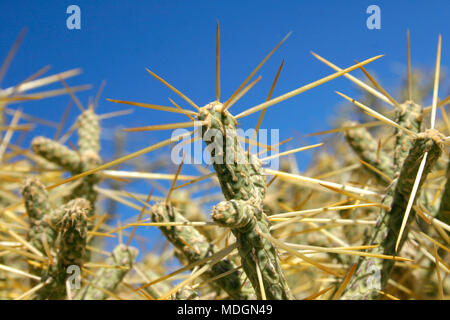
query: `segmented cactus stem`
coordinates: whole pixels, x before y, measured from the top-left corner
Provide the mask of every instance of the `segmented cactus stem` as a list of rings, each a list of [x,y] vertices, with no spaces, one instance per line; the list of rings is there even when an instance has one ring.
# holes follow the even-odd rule
[[[108,268],[101,268],[95,277],[92,281],[93,285],[89,285],[82,290],[76,297],[76,299],[85,300],[103,300],[107,298],[107,292],[113,292],[122,281],[126,275],[131,269],[139,251],[136,248],[130,247],[121,244],[115,247],[110,257],[106,260],[106,264],[112,266]]]
[[[46,160],[56,164],[69,171],[73,174],[78,174],[84,171],[90,170],[100,165],[101,161],[99,156],[100,144],[100,126],[99,119],[92,109],[86,109],[79,117],[77,121],[78,133],[78,142],[79,150],[76,152],[53,140],[42,137],[35,138],[32,142],[32,148],[35,153]],[[75,188],[71,194],[64,199],[65,202],[81,197],[87,199],[91,204],[89,216],[92,216],[95,212],[95,207],[97,196],[97,192],[94,187],[100,180],[100,174],[93,174],[82,178],[80,184]]]
[[[81,160],[79,156],[76,152],[57,142],[51,139],[43,137],[35,137],[32,142],[32,150],[46,160],[56,164],[65,169],[74,173],[78,173],[81,172]]]
[[[92,109],[87,109],[80,115],[77,121],[78,125],[78,147],[81,154],[88,152],[91,152],[95,154],[98,154],[100,150],[100,125],[98,117]]]
[[[30,222],[30,228],[28,232],[28,238],[32,245],[42,253],[46,255],[45,249],[42,241],[46,241],[49,247],[52,248],[56,240],[58,233],[57,227],[53,224],[57,216],[55,210],[51,207],[47,191],[46,191],[44,186],[35,178],[28,178],[26,181],[22,190],[22,194],[24,199],[26,211]]]
[[[90,205],[88,201],[82,198],[77,198],[64,205],[60,210],[64,212],[63,216],[56,222],[60,235],[59,244],[59,248],[56,259],[55,265],[49,267],[41,278],[41,282],[50,282],[39,291],[37,295],[37,299],[64,299],[67,295],[66,281],[72,272],[77,272],[79,275],[83,266],[85,256],[87,236],[87,214],[90,209]]]
[[[394,170],[390,156],[382,150],[378,150],[378,144],[377,142],[366,128],[356,128],[344,132],[344,135],[347,142],[353,150],[359,157],[359,158],[383,173],[388,177],[392,179],[394,176]],[[372,170],[369,172],[373,174],[381,181],[386,180],[383,176]],[[357,124],[354,122],[349,122],[344,126],[353,126]]]
[[[445,185],[444,190],[441,197],[441,201],[436,217],[438,219],[449,225],[450,225],[450,159],[449,159],[446,171],[446,181]]]
[[[436,130],[431,129],[419,134],[418,134],[408,155],[404,160],[402,169],[398,178],[390,187],[382,203],[389,206],[390,210],[381,209],[370,244],[381,244],[370,252],[381,253],[387,255],[396,255],[395,246],[406,208],[421,161],[425,152],[429,153],[424,168],[422,176],[419,183],[419,191],[428,174],[432,169],[441,154],[443,145],[443,136]],[[379,295],[379,290],[383,290],[390,276],[394,261],[367,257],[360,257],[358,265],[355,274],[349,284],[341,299],[376,299]],[[408,226],[403,235],[398,251],[400,251],[408,233]],[[408,221],[412,220],[414,216],[414,210],[412,210],[409,217]]]
[[[185,286],[172,295],[172,300],[199,300],[198,292],[189,287]]]
[[[214,102],[202,108],[198,116],[199,120],[208,122],[202,128],[202,136],[203,140],[207,145],[211,155],[211,159],[221,186],[222,192],[227,200],[242,200],[257,199],[261,201],[264,197],[266,192],[266,184],[260,162],[255,156],[250,155],[244,151],[238,139],[235,120],[228,111],[222,112],[222,104],[218,102]]]
[[[229,200],[220,203],[214,207],[212,215],[213,221],[222,226],[231,228],[238,242],[238,250],[241,257],[243,268],[254,288],[258,299],[262,299],[260,284],[257,274],[257,267],[261,271],[262,281],[267,299],[274,300],[290,300],[294,298],[291,293],[280,264],[278,254],[272,243],[265,238],[261,236],[261,233],[269,233],[268,224],[262,219],[257,218],[264,214],[259,207],[242,200]]]
[[[401,109],[396,109],[396,122],[401,126],[415,133],[419,132],[422,121],[423,115],[423,111],[421,106],[411,101],[408,101],[401,105],[400,104]],[[394,168],[399,175],[401,169],[403,166],[403,161],[407,156],[409,151],[412,146],[412,142],[410,137],[406,133],[401,130],[396,129],[396,135],[394,153]]]
[[[206,238],[193,227],[189,226],[167,226],[169,227],[159,227],[166,237],[174,246],[179,251],[178,255],[182,261],[190,264],[211,256],[218,251]],[[252,290],[244,286],[242,277],[240,271],[235,271],[228,275],[214,280],[213,285],[226,291],[231,298],[243,300],[251,298]],[[169,204],[160,203],[152,206],[152,220],[155,222],[188,222],[188,220],[181,215],[178,210]],[[212,266],[210,270],[205,273],[205,278],[208,279],[219,276],[236,268],[236,265],[227,259],[225,259]]]
[[[262,209],[264,199],[267,189],[265,179],[259,159],[249,153],[244,151],[238,139],[236,128],[236,121],[230,113],[223,109],[223,105],[217,101],[209,104],[200,110],[198,119],[207,123],[202,126],[202,138],[208,146],[215,170],[221,186],[222,192],[229,203],[222,203],[215,207],[212,217],[214,221],[220,225],[230,228],[238,241],[238,251],[241,257],[243,268],[253,287],[258,298],[262,297],[256,266],[258,266],[261,272],[263,285],[268,299],[294,299],[285,278],[276,250],[270,242],[260,236],[260,232],[269,233],[269,223]],[[223,220],[223,215],[228,218]],[[230,218],[234,223],[229,223]]]

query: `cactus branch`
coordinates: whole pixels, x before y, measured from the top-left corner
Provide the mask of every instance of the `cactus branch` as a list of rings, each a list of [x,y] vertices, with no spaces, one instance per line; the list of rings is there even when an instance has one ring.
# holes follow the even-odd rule
[[[218,251],[206,238],[193,227],[187,226],[172,226],[168,227],[159,227],[167,238],[179,251],[179,256],[182,261],[185,260],[190,264],[211,256]],[[235,299],[249,299],[252,293],[247,288],[243,288],[243,282],[239,271],[237,270],[225,277],[222,277],[214,281],[215,286],[221,288],[227,292],[229,296]],[[169,204],[160,203],[152,207],[152,220],[155,222],[188,222],[188,220],[181,215],[178,210]],[[205,278],[214,278],[237,267],[230,261],[225,259],[212,266],[211,270],[204,273]]]
[[[442,145],[443,137],[438,131],[430,129],[423,133],[418,134],[408,155],[405,159],[399,176],[397,180],[393,182],[383,200],[383,204],[390,206],[390,210],[381,209],[380,215],[377,222],[376,229],[370,241],[370,245],[377,244],[382,244],[371,252],[389,255],[397,254],[395,248],[398,235],[407,206],[408,200],[411,194],[415,177],[417,176],[423,155],[428,151],[428,156],[423,169],[423,173],[418,186],[419,191],[428,174],[431,170],[442,152]],[[343,294],[342,299],[374,299],[380,296],[378,290],[382,290],[389,279],[392,268],[394,264],[393,260],[382,260],[365,257],[367,258],[360,257],[357,269],[347,289]],[[408,225],[407,225],[399,245],[399,251],[405,241],[408,232]],[[414,210],[411,212],[409,220],[414,216]]]

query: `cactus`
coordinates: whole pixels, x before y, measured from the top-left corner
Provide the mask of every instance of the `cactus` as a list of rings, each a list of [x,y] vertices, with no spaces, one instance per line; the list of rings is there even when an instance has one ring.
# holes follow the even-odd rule
[[[257,274],[259,269],[262,275],[262,281],[266,297],[271,300],[282,300],[293,299],[279,262],[278,254],[271,242],[262,237],[260,233],[269,233],[269,229],[266,220],[261,219],[263,213],[259,206],[255,206],[243,200],[230,200],[219,203],[214,209],[212,215],[213,220],[220,225],[226,227],[231,228],[238,242],[238,248],[241,258],[243,267],[252,284],[259,299],[261,299],[261,289]]]
[[[238,138],[236,131],[236,121],[228,111],[222,112],[223,105],[218,102],[212,102],[201,109],[198,119],[208,123],[202,127],[202,138],[211,150],[211,157],[213,161],[213,165],[220,183],[222,191],[226,199],[243,200],[256,199],[254,200],[262,201],[265,195],[266,189],[266,185],[261,165],[256,157],[247,153],[243,150]]]
[[[359,158],[383,173],[384,176],[379,173],[371,171],[381,181],[386,180],[386,176],[392,179],[394,176],[394,171],[388,154],[381,150],[377,152],[378,148],[378,144],[367,129],[363,128],[358,128],[344,132],[345,139],[359,157]],[[346,126],[353,126],[357,124],[354,122],[348,122]]]
[[[99,97],[86,110],[63,80],[79,71],[26,81],[15,87],[0,90],[0,123],[3,134],[0,149],[0,299],[53,299],[57,300],[152,299],[194,300],[201,299],[386,299],[447,299],[450,291],[448,260],[450,193],[450,161],[441,155],[449,145],[448,122],[444,107],[450,99],[438,99],[439,67],[433,79],[420,86],[420,73],[408,69],[408,85],[400,88],[401,105],[362,66],[378,58],[372,58],[344,70],[313,54],[337,72],[273,99],[272,95],[281,66],[266,101],[235,115],[229,110],[259,79],[249,82],[284,39],[258,66],[227,101],[220,102],[220,51],[217,45],[217,62],[216,100],[200,107],[166,81],[147,70],[197,110],[184,109],[171,100],[173,107],[117,100],[110,101],[176,113],[193,121],[124,130],[138,131],[195,127],[187,134],[205,144],[213,166],[206,168],[197,166],[200,176],[181,175],[181,164],[175,176],[167,173],[173,167],[164,155],[151,155],[143,159],[138,156],[179,141],[181,137],[169,139],[130,154],[122,135],[113,142],[121,145],[113,161],[103,163],[100,157],[102,122],[108,115],[98,115],[95,110]],[[281,157],[281,168],[276,170],[264,168],[265,160],[238,136],[241,118],[260,111],[257,132],[267,108],[339,76],[346,76],[364,90],[360,102],[340,94],[361,109],[341,110],[332,122],[343,127],[315,134],[343,132],[344,140],[339,134],[325,140],[325,147],[318,149],[302,174],[291,151],[272,156]],[[53,140],[40,136],[32,138],[31,152],[21,145],[23,136],[11,141],[12,133],[20,129],[17,121],[19,112],[8,108],[8,103],[31,99],[24,90],[60,79],[65,88],[59,92],[69,93],[82,111],[71,128],[78,133],[77,147],[68,148],[63,141],[69,134],[57,141],[63,122]],[[137,180],[137,187],[147,178],[157,194],[145,198],[128,178]],[[150,237],[137,231],[141,226],[158,227],[163,236]],[[371,82],[371,86],[347,73],[360,67]],[[140,212],[138,219],[124,219],[123,205]],[[164,202],[165,185],[155,179],[173,180]],[[32,122],[37,119],[23,113],[20,119]],[[432,107],[422,105],[432,92]],[[111,236],[120,243],[110,246]],[[16,119],[8,124],[7,114]],[[65,180],[65,171],[73,175]]]
[[[197,292],[191,288],[187,287],[183,287],[183,288],[179,290],[172,296],[172,300],[199,300],[199,297]]]
[[[40,156],[46,160],[59,166],[69,171],[77,173],[81,171],[81,161],[79,155],[74,151],[68,148],[56,141],[43,137],[35,137],[32,142],[32,148],[35,153]]]
[[[38,137],[32,140],[32,149],[36,154],[53,163],[60,166],[75,175],[94,168],[100,165],[101,160],[98,154],[100,149],[100,126],[98,117],[91,108],[84,111],[79,117],[77,121],[78,133],[78,152],[69,149],[60,143],[44,137]],[[91,204],[89,216],[93,216],[95,212],[95,205],[97,197],[97,192],[94,187],[100,180],[100,174],[92,174],[83,178],[80,183],[65,200],[64,202],[77,198],[82,197],[88,200]]]
[[[212,255],[218,250],[208,242],[206,238],[193,227],[185,226],[172,226],[170,227],[160,227],[161,230],[172,244],[178,249],[183,260],[185,259],[190,264],[199,261]],[[217,287],[226,291],[231,298],[242,300],[247,299],[251,296],[252,292],[243,286],[242,278],[239,271],[235,271],[228,275],[217,279],[213,282]],[[160,203],[152,207],[152,219],[156,222],[189,222],[173,206]],[[206,279],[217,277],[236,268],[236,267],[230,260],[223,260],[212,266],[211,270],[208,271],[204,274]]]
[[[122,244],[115,247],[110,257],[105,262],[112,267],[101,268],[92,282],[94,284],[86,286],[76,297],[76,299],[83,300],[104,300],[107,296],[107,292],[113,292],[122,281],[131,268],[138,253],[137,249],[131,247],[127,247]]]
[[[420,131],[420,129],[422,118],[422,107],[412,102],[407,102],[401,106],[400,104],[401,109],[396,111],[396,122],[401,126],[416,133]],[[403,131],[396,129],[396,137],[394,155],[394,166],[398,172],[403,166],[403,162],[411,148],[411,141],[409,137]]]
[[[200,121],[206,121],[206,125],[202,126],[202,137],[210,149],[214,168],[220,183],[223,194],[228,201],[243,201],[237,207],[234,202],[217,207],[213,213],[213,220],[223,226],[231,228],[239,244],[238,248],[244,269],[253,287],[258,298],[261,298],[261,290],[256,271],[255,266],[260,266],[264,288],[269,299],[292,299],[293,297],[284,276],[276,250],[271,243],[263,238],[258,232],[269,232],[269,224],[265,215],[261,210],[266,190],[266,185],[260,161],[254,156],[244,151],[238,139],[236,131],[236,121],[228,111],[222,112],[223,106],[220,102],[213,102],[201,109],[198,117]],[[219,218],[222,208],[230,208],[225,220]],[[245,225],[240,225],[241,219],[247,219]],[[260,227],[256,232],[252,227]],[[252,249],[250,244],[255,245]],[[232,219],[232,223],[227,222]]]
[[[64,299],[66,296],[66,281],[70,272],[69,267],[75,267],[79,273],[83,267],[86,247],[87,233],[87,214],[90,210],[88,201],[82,198],[78,198],[68,202],[61,210],[65,212],[62,217],[56,222],[60,235],[59,247],[55,265],[49,267],[41,278],[41,282],[50,282],[38,292],[38,299]]]
[[[46,254],[43,243],[44,236],[49,248],[53,248],[58,234],[58,227],[54,224],[58,219],[59,212],[57,212],[51,207],[48,194],[43,185],[36,178],[31,178],[26,181],[22,192],[25,202],[25,206],[30,222],[30,228],[28,233],[28,237],[32,245],[44,254]]]
[[[389,255],[396,255],[395,245],[402,221],[403,215],[406,210],[407,204],[423,155],[427,152],[429,153],[419,185],[419,190],[428,173],[430,172],[442,151],[442,144],[443,136],[435,130],[429,130],[418,135],[407,157],[405,159],[398,180],[391,185],[382,203],[391,207],[388,211],[383,209],[377,222],[377,228],[369,244],[381,244],[381,246],[373,251]],[[378,259],[365,258],[360,260],[354,277],[350,283],[348,289],[343,295],[343,299],[375,299],[379,294],[378,290],[382,290],[386,284],[394,264],[394,260],[387,260],[381,261]],[[403,237],[400,248],[404,242],[405,237]],[[415,215],[412,211],[410,219]]]
[[[81,171],[87,171],[100,165],[101,161],[99,156],[100,146],[100,126],[98,117],[90,107],[80,115],[77,121],[78,127],[78,142],[81,164]],[[92,206],[91,215],[93,215],[95,211],[95,205],[97,197],[97,193],[94,187],[100,180],[100,176],[96,174],[85,176],[82,180],[81,185],[74,190],[72,197],[83,197],[90,201]],[[78,172],[72,172],[75,174]]]
[[[438,211],[436,214],[436,218],[442,221],[448,225],[450,225],[450,161],[449,159],[447,166],[445,180],[446,178],[446,181],[444,189],[442,196],[442,200],[439,207]]]

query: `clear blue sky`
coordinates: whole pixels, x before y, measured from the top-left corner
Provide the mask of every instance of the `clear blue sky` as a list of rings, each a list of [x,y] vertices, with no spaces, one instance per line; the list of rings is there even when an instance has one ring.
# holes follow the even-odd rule
[[[98,111],[104,113],[119,110],[127,107],[107,102],[105,98],[120,99],[168,105],[168,96],[188,108],[184,102],[145,71],[146,66],[166,79],[201,106],[215,99],[215,36],[216,18],[221,22],[222,96],[227,99],[259,61],[290,31],[294,32],[258,73],[264,78],[230,111],[237,113],[264,100],[281,60],[286,59],[274,97],[331,73],[330,69],[310,55],[310,49],[343,67],[354,64],[353,59],[361,60],[380,54],[387,56],[369,65],[368,69],[375,72],[385,87],[396,85],[406,65],[406,30],[410,28],[413,66],[434,67],[438,34],[442,34],[442,65],[448,65],[450,1],[212,1],[84,1],[42,1],[2,0],[0,4],[0,62],[4,58],[22,27],[28,27],[28,33],[1,87],[16,84],[45,65],[51,64],[53,73],[77,67],[83,68],[83,74],[68,80],[70,85],[91,83],[95,89],[77,95],[85,104],[104,79],[107,83]],[[341,78],[268,109],[263,128],[281,128],[280,139],[290,137],[296,132],[302,135],[329,128],[329,121],[342,99],[333,92],[337,89],[351,95],[357,92],[347,79]],[[183,116],[148,110],[137,109],[131,115],[105,121],[104,126],[108,129],[185,121]],[[68,101],[68,96],[23,104],[25,112],[58,121]],[[168,132],[131,134],[127,150],[132,151],[171,136]],[[76,3],[81,9],[81,30],[67,30],[66,25],[66,7]],[[366,7],[376,3],[381,9],[381,30],[369,30],[366,26]],[[103,157],[107,160],[111,153],[106,130],[103,143]],[[241,122],[246,129],[255,125],[258,116],[254,115]],[[38,126],[36,134],[54,135],[54,131]],[[74,106],[71,113],[71,123],[79,112]],[[308,156],[301,155],[298,159],[303,167]],[[291,145],[298,146],[309,142],[304,140]],[[441,93],[448,93],[448,88],[443,87]],[[354,75],[364,78],[359,70]]]

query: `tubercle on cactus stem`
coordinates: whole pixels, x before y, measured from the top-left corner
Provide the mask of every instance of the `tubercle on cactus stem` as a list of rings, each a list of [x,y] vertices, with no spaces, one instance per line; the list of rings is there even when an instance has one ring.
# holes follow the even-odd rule
[[[201,234],[193,227],[182,226],[172,226],[168,227],[159,227],[166,237],[175,247],[179,252],[178,256],[182,262],[186,259],[189,263],[193,263],[212,255],[218,250]],[[239,271],[235,271],[227,276],[216,279],[213,283],[216,287],[220,288],[227,292],[230,297],[234,299],[249,299],[253,294],[252,290],[244,286],[243,280]],[[188,220],[181,215],[176,208],[170,204],[158,203],[152,207],[152,220],[156,222],[187,222]],[[205,278],[212,278],[234,269],[236,266],[230,261],[225,259],[212,266],[211,270],[207,271],[204,275]]]
[[[373,249],[373,252],[378,252],[390,255],[395,254],[395,245],[400,227],[410,194],[411,194],[413,183],[418,171],[421,160],[425,152],[429,153],[419,185],[419,189],[441,154],[443,145],[443,136],[436,130],[430,129],[418,135],[405,159],[398,179],[393,182],[383,200],[383,204],[389,205],[392,209],[388,210],[382,209],[377,223],[377,227],[369,244],[382,243],[380,247]],[[389,278],[393,265],[393,261],[385,260],[381,261],[373,258],[360,258],[355,275],[341,298],[342,299],[376,299],[379,295],[378,290],[382,290]],[[406,239],[408,229],[406,229],[398,251],[400,251],[402,245]],[[415,214],[412,210],[410,218]]]
[[[128,247],[122,244],[120,244],[114,248],[110,257],[106,260],[106,264],[110,265],[110,268],[101,268],[97,273],[95,277],[92,281],[93,285],[89,285],[80,291],[75,297],[75,299],[84,300],[103,300],[107,298],[107,292],[113,292],[122,281],[126,275],[131,269],[138,254],[138,250],[133,247]]]

